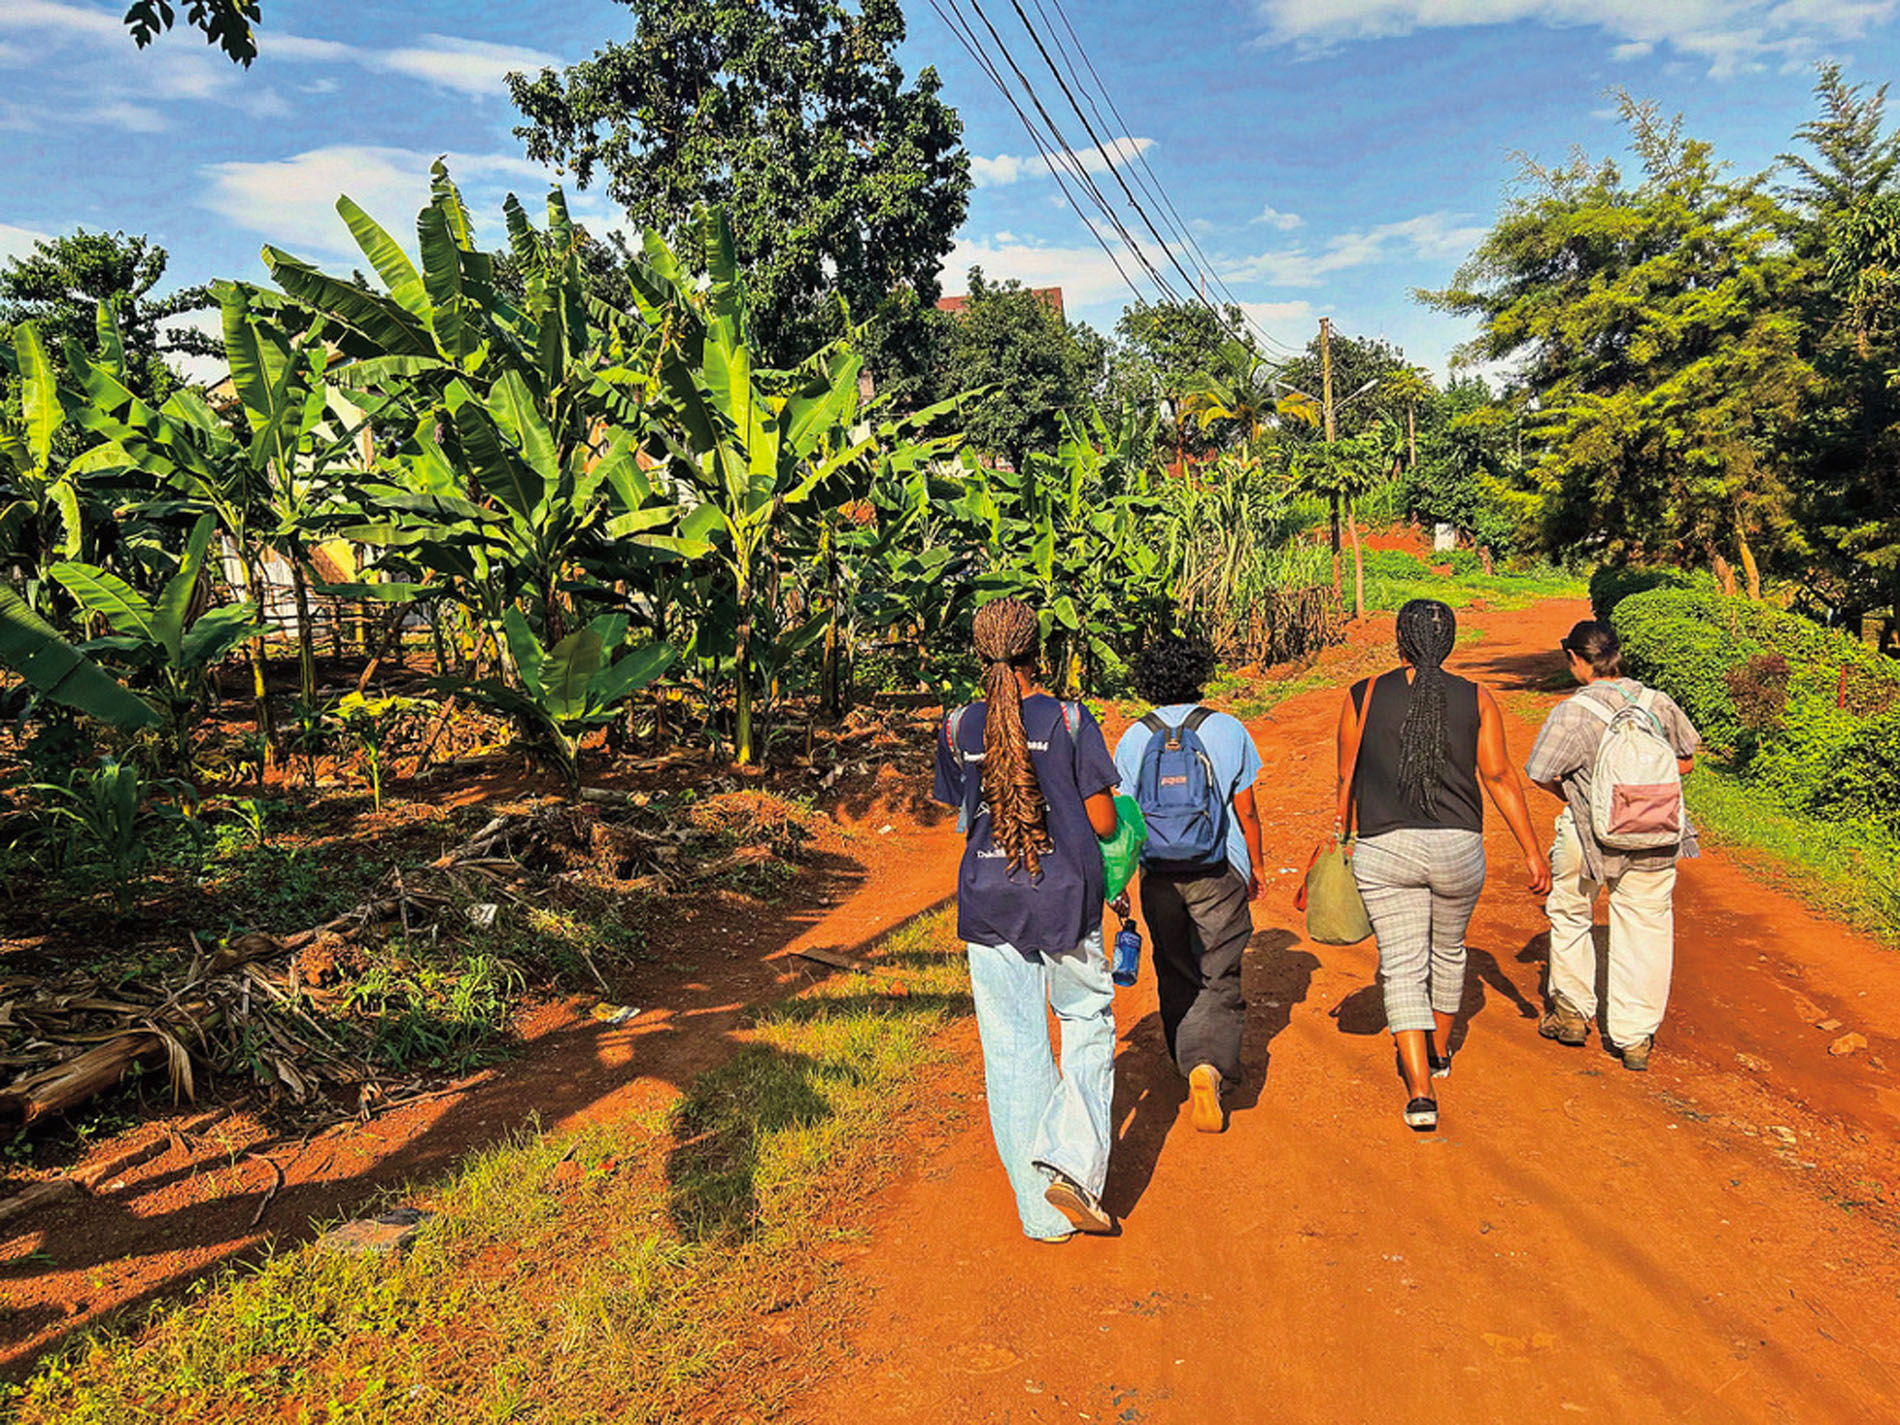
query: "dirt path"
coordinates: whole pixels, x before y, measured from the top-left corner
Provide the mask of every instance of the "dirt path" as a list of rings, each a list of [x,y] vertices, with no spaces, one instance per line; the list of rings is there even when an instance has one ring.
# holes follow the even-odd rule
[[[983,1117],[975,1040],[942,1091],[971,1099],[968,1129],[885,1197],[872,1250],[856,1265],[873,1295],[839,1370],[816,1388],[805,1413],[822,1421],[1362,1421],[1407,1409],[1443,1422],[1521,1419],[1842,1421],[1892,1419],[1900,1392],[1896,1137],[1900,1114],[1900,959],[1752,880],[1715,851],[1685,868],[1679,893],[1677,988],[1650,1074],[1630,1075],[1597,1048],[1562,1050],[1534,1034],[1545,943],[1540,908],[1522,887],[1514,845],[1494,816],[1487,840],[1494,875],[1472,929],[1465,1046],[1441,1095],[1443,1126],[1435,1137],[1407,1132],[1369,946],[1343,950],[1306,944],[1291,904],[1295,872],[1328,819],[1326,751],[1336,694],[1290,700],[1253,727],[1266,764],[1259,791],[1275,877],[1258,908],[1246,972],[1249,1080],[1224,1137],[1197,1136],[1185,1122],[1181,1084],[1164,1058],[1151,975],[1118,1002],[1117,1143],[1106,1196],[1124,1235],[1041,1247],[1021,1238]],[[1456,660],[1504,698],[1520,763],[1560,672],[1553,647],[1582,606],[1551,602],[1524,613],[1474,615],[1485,636]],[[1870,1048],[1832,1058],[1829,1043],[1855,1030]],[[1533,811],[1546,828],[1556,807],[1542,798]]]

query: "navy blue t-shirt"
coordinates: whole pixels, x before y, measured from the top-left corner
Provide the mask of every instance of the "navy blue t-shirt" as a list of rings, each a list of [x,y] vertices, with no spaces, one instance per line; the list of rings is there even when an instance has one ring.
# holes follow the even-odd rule
[[[968,942],[1054,952],[1068,951],[1101,925],[1105,882],[1098,840],[1084,805],[1087,797],[1116,788],[1119,777],[1100,728],[1086,709],[1081,709],[1076,735],[1071,739],[1061,703],[1044,693],[1023,699],[1022,718],[1032,762],[1044,798],[1051,850],[1041,855],[1039,875],[1011,867],[1005,853],[992,842],[990,811],[981,789],[987,703],[971,703],[958,722],[955,748],[950,745],[948,720],[938,738],[934,799],[967,811],[968,837],[958,883],[958,935]]]

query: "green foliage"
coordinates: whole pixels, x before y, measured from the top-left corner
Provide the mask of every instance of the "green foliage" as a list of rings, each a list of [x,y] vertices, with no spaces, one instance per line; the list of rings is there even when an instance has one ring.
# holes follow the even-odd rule
[[[926,310],[937,300],[936,274],[963,219],[971,180],[956,112],[943,102],[934,68],[908,84],[895,56],[906,25],[898,0],[689,0],[619,0],[629,12],[630,38],[610,41],[566,72],[510,77],[511,94],[528,122],[517,130],[532,158],[570,169],[583,188],[602,175],[607,194],[640,223],[679,245],[697,243],[701,207],[723,208],[756,298],[757,347],[770,365],[790,366],[841,332],[839,304],[866,318],[895,294],[911,291]],[[690,263],[707,256],[687,247]]]
[[[1699,580],[1691,572],[1672,566],[1621,564],[1600,564],[1592,571],[1589,581],[1589,593],[1593,615],[1598,620],[1609,621],[1623,598],[1657,589],[1686,589],[1699,587],[1713,593],[1713,581]]]
[[[261,20],[261,0],[132,0],[123,19],[139,48],[143,48],[176,23],[178,8],[184,8],[186,25],[202,32],[207,43],[221,50],[231,61],[248,67],[258,54],[257,43],[252,27]]]
[[[1772,552],[1792,548],[1791,502],[1776,453],[1793,433],[1814,373],[1801,354],[1799,321],[1780,295],[1795,279],[1794,260],[1782,240],[1782,215],[1757,179],[1728,178],[1707,145],[1625,96],[1621,108],[1644,176],[1631,187],[1614,164],[1577,159],[1560,169],[1528,168],[1528,183],[1448,291],[1428,295],[1433,305],[1483,321],[1476,353],[1489,360],[1515,360],[1542,407],[1530,428],[1547,549],[1591,547],[1616,559],[1736,556],[1753,574],[1756,545]]]
[[[160,404],[183,383],[165,358],[174,355],[221,356],[217,341],[191,326],[166,324],[213,306],[211,290],[199,284],[158,295],[168,264],[168,253],[145,237],[78,229],[70,234],[36,240],[28,254],[9,259],[0,275],[0,344],[17,335],[20,325],[31,322],[59,368],[69,343],[95,361],[114,359],[129,389],[148,402]],[[13,377],[0,360],[0,405],[13,403]],[[111,315],[110,332],[98,321],[101,306]]]
[[[1786,805],[1833,821],[1865,822],[1900,831],[1900,667],[1846,635],[1780,609],[1711,592],[1659,589],[1624,597],[1613,615],[1631,674],[1664,689],[1683,707],[1713,749],[1729,756],[1745,778]]]
[[[66,866],[94,866],[101,870],[122,914],[129,910],[141,874],[155,854],[154,832],[160,825],[177,818],[177,811],[153,804],[152,795],[161,792],[188,800],[191,792],[183,783],[150,781],[136,765],[107,759],[91,770],[75,770],[65,783],[40,783],[32,789],[44,799],[48,813],[67,830],[59,861]]]
[[[968,300],[954,317],[939,399],[963,392],[980,393],[964,408],[963,427],[974,449],[1022,468],[1032,454],[1053,454],[1063,439],[1062,413],[1088,409],[1101,390],[1107,359],[1106,343],[1085,325],[1068,323],[1049,302],[1014,279],[998,284],[988,281],[979,267],[968,272]]]
[[[253,605],[194,608],[203,580],[215,519],[207,513],[196,522],[175,567],[156,598],[147,598],[110,571],[91,565],[63,560],[48,571],[84,613],[105,623],[112,632],[82,645],[81,652],[99,655],[127,669],[128,680],[149,687],[164,717],[173,772],[184,777],[192,773],[191,734],[210,706],[209,670],[237,645],[260,632]]]

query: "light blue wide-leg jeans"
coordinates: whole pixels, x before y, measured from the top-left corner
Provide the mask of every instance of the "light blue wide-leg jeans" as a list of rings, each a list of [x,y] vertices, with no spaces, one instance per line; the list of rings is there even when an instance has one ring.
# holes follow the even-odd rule
[[[1105,1182],[1110,1144],[1115,1032],[1112,979],[1099,929],[1066,953],[1022,952],[1009,945],[968,944],[974,1003],[984,1058],[987,1098],[994,1139],[1013,1188],[1025,1234],[1039,1239],[1069,1235],[1072,1224],[1043,1199],[1050,1179],[1046,1168],[1055,1168],[1099,1197]],[[1046,1010],[1056,1013],[1060,1032],[1060,1073],[1053,1055]]]

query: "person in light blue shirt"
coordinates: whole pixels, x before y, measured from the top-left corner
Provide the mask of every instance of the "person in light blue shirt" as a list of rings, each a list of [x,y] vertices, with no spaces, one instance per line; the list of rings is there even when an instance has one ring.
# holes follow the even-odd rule
[[[1134,660],[1136,692],[1153,706],[1152,716],[1168,728],[1180,728],[1201,710],[1194,731],[1206,755],[1225,826],[1225,856],[1197,866],[1142,864],[1139,889],[1142,918],[1148,923],[1165,1037],[1170,1053],[1189,1084],[1193,1125],[1202,1132],[1220,1132],[1226,1124],[1221,1095],[1238,1084],[1245,1005],[1240,982],[1242,956],[1253,931],[1250,905],[1261,893],[1261,833],[1253,788],[1262,764],[1250,734],[1233,716],[1200,708],[1201,693],[1216,668],[1212,650],[1198,641],[1167,634],[1151,641]],[[1114,755],[1122,794],[1137,798],[1143,760],[1155,731],[1140,720],[1121,737]]]

